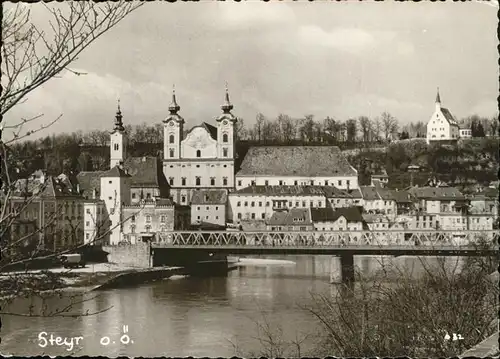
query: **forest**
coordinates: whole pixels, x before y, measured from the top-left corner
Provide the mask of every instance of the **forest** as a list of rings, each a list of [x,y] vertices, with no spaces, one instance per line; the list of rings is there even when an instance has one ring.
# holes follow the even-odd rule
[[[238,166],[250,146],[269,145],[335,145],[344,150],[349,161],[358,171],[361,184],[369,184],[371,174],[385,169],[389,175],[391,187],[400,188],[410,185],[410,174],[405,170],[409,164],[418,164],[424,170],[414,175],[415,184],[425,184],[431,173],[439,179],[459,185],[468,185],[471,180],[485,183],[496,179],[495,165],[498,161],[498,118],[482,118],[476,115],[462,119],[461,123],[472,128],[473,139],[460,140],[455,146],[426,145],[425,138],[426,127],[424,122],[402,124],[389,113],[385,112],[375,119],[362,116],[344,121],[339,121],[329,117],[317,122],[311,114],[297,120],[282,114],[272,120],[259,113],[254,123],[249,127],[241,117],[235,125],[236,161]],[[48,174],[55,175],[62,173],[75,174],[81,171],[103,170],[107,168],[109,161],[109,131],[94,130],[89,132],[62,133],[31,140],[12,141],[9,145],[8,161],[10,175],[14,178],[24,178],[38,169],[45,169]],[[143,124],[125,126],[129,137],[128,156],[163,156],[163,123]]]

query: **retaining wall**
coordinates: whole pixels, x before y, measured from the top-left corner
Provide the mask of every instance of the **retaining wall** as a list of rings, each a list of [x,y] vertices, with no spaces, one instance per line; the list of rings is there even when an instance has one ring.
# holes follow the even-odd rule
[[[151,253],[150,244],[148,243],[140,242],[135,244],[118,245],[104,246],[103,250],[109,253],[108,258],[107,256],[108,262],[115,263],[125,266],[140,268],[148,268],[152,267]]]

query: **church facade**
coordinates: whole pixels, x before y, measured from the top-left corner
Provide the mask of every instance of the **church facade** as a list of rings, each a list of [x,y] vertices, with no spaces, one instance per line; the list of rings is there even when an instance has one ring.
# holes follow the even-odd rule
[[[190,129],[184,138],[184,120],[178,113],[180,109],[174,91],[169,109],[170,115],[163,121],[164,128],[163,172],[170,186],[170,195],[173,201],[181,205],[189,205],[194,192],[198,190],[219,190],[224,189],[230,192],[234,187],[235,133],[234,127],[237,119],[231,112],[233,106],[230,102],[228,93],[226,88],[225,101],[222,107],[222,114],[216,118],[216,125],[214,126],[205,122]]]

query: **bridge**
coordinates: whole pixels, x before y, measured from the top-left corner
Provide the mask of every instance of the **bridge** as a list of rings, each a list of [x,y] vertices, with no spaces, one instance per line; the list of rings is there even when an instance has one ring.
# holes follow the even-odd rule
[[[384,255],[401,256],[405,255],[420,256],[497,256],[499,231],[440,231],[428,230],[414,231],[402,230],[400,231],[356,231],[348,232],[342,231],[316,232],[240,231],[176,231],[165,233],[158,233],[156,240],[151,243],[153,254],[160,256],[164,255],[171,258],[182,257],[201,257],[205,255],[246,255],[250,254],[309,255],[330,255],[340,257],[341,267],[341,281],[353,283],[354,277],[354,255]]]

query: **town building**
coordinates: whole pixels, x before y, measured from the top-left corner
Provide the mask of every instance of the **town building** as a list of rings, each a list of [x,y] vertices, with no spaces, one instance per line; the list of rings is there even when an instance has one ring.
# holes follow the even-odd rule
[[[325,194],[327,202],[333,208],[339,208],[357,206],[362,206],[363,202],[362,195],[360,189],[342,190],[334,186],[321,186]]]
[[[226,221],[226,207],[228,196],[227,190],[223,189],[217,190],[198,190],[194,191],[191,200],[191,224],[200,226],[207,225],[225,227]]]
[[[472,136],[472,130],[469,126],[461,125],[459,129],[459,134],[460,138],[471,138]]]
[[[164,175],[161,160],[155,157],[148,157],[130,157],[125,159],[123,166],[131,177],[130,191],[131,203],[136,204],[143,200],[151,200],[156,197],[164,198],[168,198],[170,187]]]
[[[273,231],[309,231],[313,230],[313,224],[311,218],[311,208],[292,208],[279,211],[272,214],[267,223],[268,230]]]
[[[363,230],[363,217],[359,207],[345,207],[336,209],[330,208],[310,208],[311,216],[315,231],[345,231],[354,232]]]
[[[154,199],[144,200],[140,203],[129,204],[122,207],[122,228],[123,236],[120,240],[126,243],[134,244],[143,241],[156,241],[160,238],[155,238],[155,233],[165,234],[174,230],[175,224],[175,209],[174,204],[170,199],[152,198]]]
[[[202,189],[223,189],[230,190],[234,188],[234,166],[235,154],[234,145],[235,141],[234,134],[234,129],[237,119],[231,112],[234,106],[230,103],[228,92],[226,87],[225,103],[221,106],[223,113],[216,120],[216,127],[205,122],[190,129],[184,139],[184,119],[178,114],[180,107],[177,103],[174,91],[172,101],[169,107],[170,114],[164,121],[164,138],[163,171],[170,186],[170,195],[176,203],[183,205],[189,204],[194,191]]]
[[[371,175],[371,186],[375,186],[376,184],[377,183],[381,185],[382,186],[387,186],[387,185],[389,181],[389,177],[385,169],[381,171],[381,173]]]
[[[276,186],[251,185],[251,186],[237,190],[229,194],[228,209],[228,220],[237,223],[243,220],[265,220],[270,218],[274,212],[287,209],[316,207],[321,208],[327,206],[325,194],[320,186],[292,186],[288,185]]]
[[[363,221],[366,225],[366,228],[371,231],[375,230],[376,231],[386,231],[390,229],[391,222],[387,216],[383,214],[365,213],[362,214]]]
[[[457,141],[460,135],[459,131],[459,127],[458,123],[448,109],[441,106],[441,101],[439,92],[439,88],[436,97],[435,110],[433,114],[427,124],[427,134],[426,139],[428,144],[431,142],[439,141],[443,141],[452,142]]]
[[[334,146],[260,146],[250,148],[244,158],[239,170],[236,174],[236,190],[251,186],[335,186],[341,189],[358,189],[358,172],[350,165],[338,147]]]

